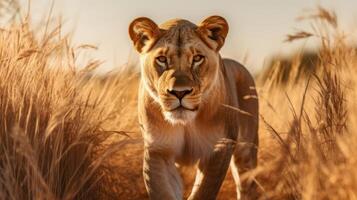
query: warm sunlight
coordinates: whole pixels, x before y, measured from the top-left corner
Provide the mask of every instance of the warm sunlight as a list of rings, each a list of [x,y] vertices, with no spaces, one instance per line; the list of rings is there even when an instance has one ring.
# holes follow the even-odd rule
[[[227,40],[231,41],[221,50],[223,55],[244,61],[250,71],[256,72],[269,62],[271,56],[281,54],[288,55],[298,48],[315,46],[317,42],[297,42],[293,44],[287,44],[283,42],[287,34],[310,26],[309,23],[296,22],[298,17],[307,13],[319,3],[327,8],[331,8],[338,14],[340,26],[357,35],[357,15],[355,11],[357,1],[351,0],[321,0],[317,1],[309,0],[296,0],[292,1],[276,0],[267,1],[257,0],[225,0],[223,4],[218,0],[206,4],[204,0],[186,1],[175,1],[155,0],[151,3],[140,0],[125,1],[121,0],[40,0],[32,0],[31,15],[34,22],[44,21],[53,3],[53,16],[61,16],[67,30],[74,30],[74,43],[88,43],[99,46],[100,50],[94,54],[105,62],[102,69],[106,71],[122,65],[127,62],[128,58],[137,57],[132,49],[128,40],[127,27],[133,18],[141,16],[147,16],[160,23],[172,18],[183,18],[198,23],[207,15],[223,15],[231,25]],[[22,5],[26,8],[29,0],[22,0]]]
[[[341,200],[357,199],[357,132],[357,89],[357,0],[309,0],[193,1],[135,0],[127,1],[101,0],[0,0],[0,200],[63,200],[81,199],[166,200]]]

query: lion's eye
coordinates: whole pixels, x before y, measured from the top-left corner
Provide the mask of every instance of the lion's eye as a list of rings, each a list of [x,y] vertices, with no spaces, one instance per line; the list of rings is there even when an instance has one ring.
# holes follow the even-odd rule
[[[198,65],[202,64],[202,63],[204,60],[204,56],[200,55],[195,55],[193,58],[193,64],[194,66],[198,66]]]
[[[156,63],[163,67],[166,67],[167,65],[167,58],[164,56],[158,56],[156,59]]]

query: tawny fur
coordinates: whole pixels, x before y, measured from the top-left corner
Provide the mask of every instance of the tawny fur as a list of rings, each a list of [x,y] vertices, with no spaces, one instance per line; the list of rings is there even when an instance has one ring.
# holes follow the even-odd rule
[[[186,20],[170,20],[159,27],[149,18],[139,18],[133,21],[129,28],[129,33],[140,55],[141,63],[141,82],[139,92],[139,117],[145,144],[144,167],[144,178],[149,197],[153,199],[183,199],[183,191],[181,179],[175,165],[192,165],[197,164],[197,174],[193,189],[189,199],[215,199],[218,193],[230,163],[236,183],[238,199],[253,199],[255,195],[255,186],[253,181],[243,181],[242,186],[239,180],[239,175],[257,166],[258,126],[258,101],[253,78],[243,66],[232,60],[220,58],[219,51],[223,44],[228,31],[228,25],[222,17],[212,16],[205,20],[198,26]],[[190,91],[181,100],[170,91]],[[202,55],[203,59],[199,66],[195,66],[193,59],[194,55]],[[158,56],[163,56],[168,60],[164,64],[157,61]],[[179,105],[184,106],[178,110]]]

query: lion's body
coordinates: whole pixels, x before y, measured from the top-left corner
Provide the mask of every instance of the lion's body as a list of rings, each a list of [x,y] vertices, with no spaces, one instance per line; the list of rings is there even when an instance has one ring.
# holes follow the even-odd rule
[[[237,184],[237,190],[239,199],[240,184],[238,172],[238,167],[243,172],[256,166],[258,138],[257,132],[258,120],[258,101],[253,79],[247,70],[241,65],[233,60],[223,59],[217,53],[221,45],[218,38],[215,43],[204,38],[203,30],[197,34],[195,25],[185,20],[174,20],[162,25],[159,30],[151,29],[154,25],[149,21],[137,28],[150,27],[151,32],[146,34],[154,34],[161,38],[149,42],[151,46],[135,43],[135,45],[146,48],[146,52],[141,54],[142,76],[139,92],[138,112],[145,145],[144,168],[144,177],[149,196],[153,199],[183,199],[181,179],[175,165],[192,165],[198,163],[198,169],[195,184],[189,199],[215,199],[233,154],[233,159],[231,163],[232,171]],[[205,59],[199,69],[192,67],[194,63],[191,59],[197,53],[204,55]],[[156,64],[162,65],[156,59],[158,54],[164,54],[170,61],[164,69]],[[184,97],[179,96],[181,91],[185,92]],[[234,143],[238,138],[238,144]],[[211,49],[217,48],[216,52]],[[247,191],[243,186],[243,191]]]
[[[149,94],[145,89],[145,86],[141,85],[139,99],[139,113],[140,123],[144,125],[146,131],[143,134],[147,146],[154,148],[159,148],[173,153],[176,159],[179,164],[187,165],[196,163],[198,159],[201,159],[208,156],[207,152],[211,152],[218,139],[225,136],[224,129],[224,114],[218,111],[222,105],[230,105],[252,114],[253,117],[247,116],[246,118],[252,118],[252,120],[240,120],[238,125],[241,129],[252,128],[256,133],[257,125],[258,103],[256,100],[256,93],[253,79],[243,66],[231,60],[224,60],[224,66],[222,66],[227,72],[221,71],[222,75],[217,80],[216,86],[208,96],[208,98],[202,106],[194,122],[185,125],[177,124],[172,124],[166,121],[161,112],[161,108]],[[225,96],[234,96],[237,101],[232,105],[232,102],[227,102]],[[245,103],[244,96],[254,98],[253,103]],[[244,131],[252,137],[253,137],[252,131]],[[228,87],[225,86],[225,83],[232,84]],[[256,136],[252,141],[258,140]],[[232,89],[230,92],[226,88]]]

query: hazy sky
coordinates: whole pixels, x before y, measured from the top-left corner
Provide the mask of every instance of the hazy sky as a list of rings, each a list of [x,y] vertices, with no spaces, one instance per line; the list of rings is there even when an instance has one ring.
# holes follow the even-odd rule
[[[230,30],[225,45],[221,51],[224,56],[242,60],[247,57],[246,64],[249,70],[254,71],[260,68],[269,56],[279,53],[288,54],[292,49],[301,48],[303,44],[299,43],[294,45],[283,43],[286,33],[293,33],[296,29],[308,27],[296,22],[296,17],[304,13],[304,10],[314,8],[320,4],[325,7],[334,9],[337,13],[340,20],[345,28],[357,36],[357,0],[322,0],[318,1],[310,0],[204,0],[133,0],[54,0],[54,15],[62,14],[67,30],[74,30],[74,40],[75,44],[86,43],[98,45],[100,49],[93,55],[106,61],[102,68],[109,69],[119,66],[127,61],[129,56],[134,53],[128,35],[127,27],[132,20],[139,16],[147,16],[159,24],[171,18],[184,18],[196,23],[211,15],[220,15],[226,18],[230,26]],[[41,21],[51,6],[51,0],[32,0],[31,14],[34,22]]]

